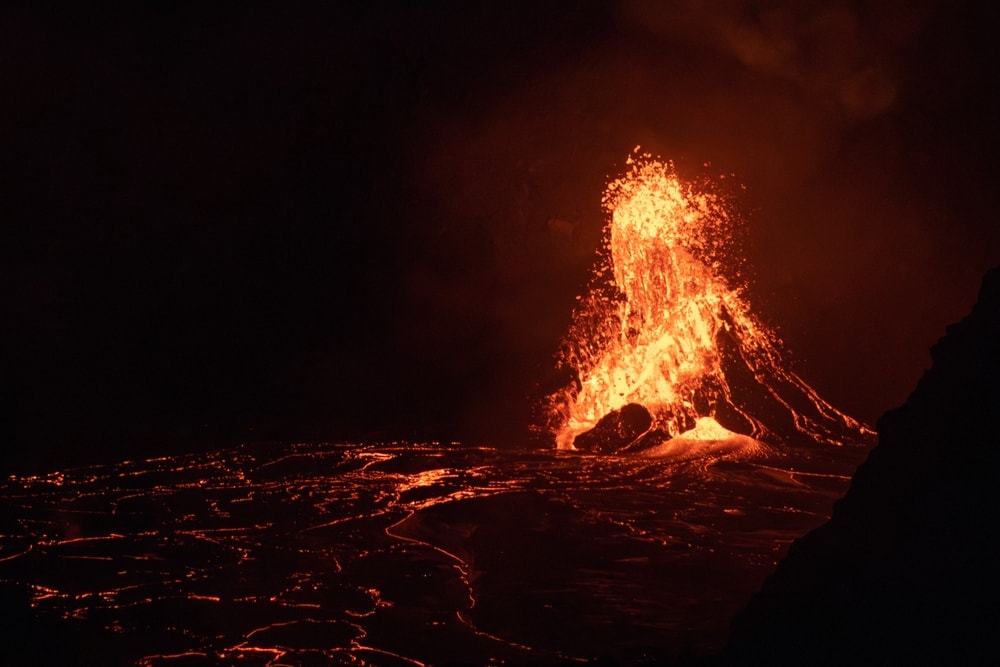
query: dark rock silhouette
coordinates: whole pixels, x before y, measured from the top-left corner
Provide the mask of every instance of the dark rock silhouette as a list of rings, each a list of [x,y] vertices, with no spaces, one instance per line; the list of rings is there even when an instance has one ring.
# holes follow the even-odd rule
[[[637,440],[651,428],[652,417],[645,407],[633,403],[607,414],[591,429],[576,437],[574,445],[578,450],[602,453],[632,451]]]
[[[1000,267],[987,273],[975,309],[932,348],[933,364],[904,405],[885,414],[878,424],[879,443],[855,473],[849,493],[836,504],[831,521],[796,542],[771,578],[733,623],[731,639],[724,660],[725,664],[831,664],[984,664],[995,659],[1000,595],[1000,442],[996,423],[1000,410]]]

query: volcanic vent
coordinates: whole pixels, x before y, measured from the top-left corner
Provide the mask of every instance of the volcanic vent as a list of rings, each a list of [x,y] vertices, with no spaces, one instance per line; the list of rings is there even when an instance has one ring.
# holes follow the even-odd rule
[[[608,185],[602,202],[608,214],[604,246],[586,295],[582,296],[557,359],[560,366],[572,370],[575,381],[549,398],[549,415],[559,449],[647,449],[679,436],[686,441],[749,439],[774,445],[818,442],[832,444],[869,442],[873,431],[831,405],[786,365],[777,335],[752,313],[745,296],[737,218],[728,201],[711,183],[691,184],[679,178],[673,165],[638,151],[627,160],[628,172]]]

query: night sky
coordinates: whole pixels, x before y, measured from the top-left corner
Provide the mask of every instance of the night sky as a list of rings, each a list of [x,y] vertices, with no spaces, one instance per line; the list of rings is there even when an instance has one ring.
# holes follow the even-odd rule
[[[904,400],[931,360],[927,349],[972,306],[983,272],[1000,262],[997,23],[978,2],[685,2],[662,3],[360,3],[351,11],[329,2],[320,10],[178,2],[168,11],[4,11],[0,19],[0,260],[3,270],[0,373],[0,434],[3,469],[39,469],[217,447],[248,441],[423,438],[499,444],[525,443],[532,399],[559,384],[551,360],[601,240],[603,187],[636,145],[676,162],[682,174],[725,174],[746,187],[739,202],[748,226],[752,302],[792,350],[794,368],[833,404],[871,423]]]

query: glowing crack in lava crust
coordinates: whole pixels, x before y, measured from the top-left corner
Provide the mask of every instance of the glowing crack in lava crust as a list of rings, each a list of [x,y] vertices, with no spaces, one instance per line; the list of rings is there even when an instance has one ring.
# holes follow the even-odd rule
[[[736,237],[740,220],[719,188],[707,182],[697,186],[680,179],[673,165],[637,151],[627,160],[628,172],[608,185],[602,202],[609,216],[605,245],[587,294],[581,298],[557,362],[573,370],[577,381],[548,398],[558,449],[574,449],[574,439],[596,426],[602,418],[632,403],[645,407],[653,421],[643,437],[649,453],[676,435],[687,442],[733,440],[770,444],[812,442],[840,444],[870,440],[873,431],[827,403],[808,384],[786,367],[777,335],[753,314],[744,295],[740,249]]]

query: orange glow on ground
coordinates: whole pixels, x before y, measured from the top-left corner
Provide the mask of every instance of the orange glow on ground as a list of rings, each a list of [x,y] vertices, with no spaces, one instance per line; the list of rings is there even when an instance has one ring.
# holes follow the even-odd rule
[[[652,447],[643,453],[648,456],[661,456],[676,460],[741,452],[745,454],[753,454],[761,449],[761,444],[751,437],[733,432],[723,427],[713,417],[700,417],[694,427],[658,445]]]

